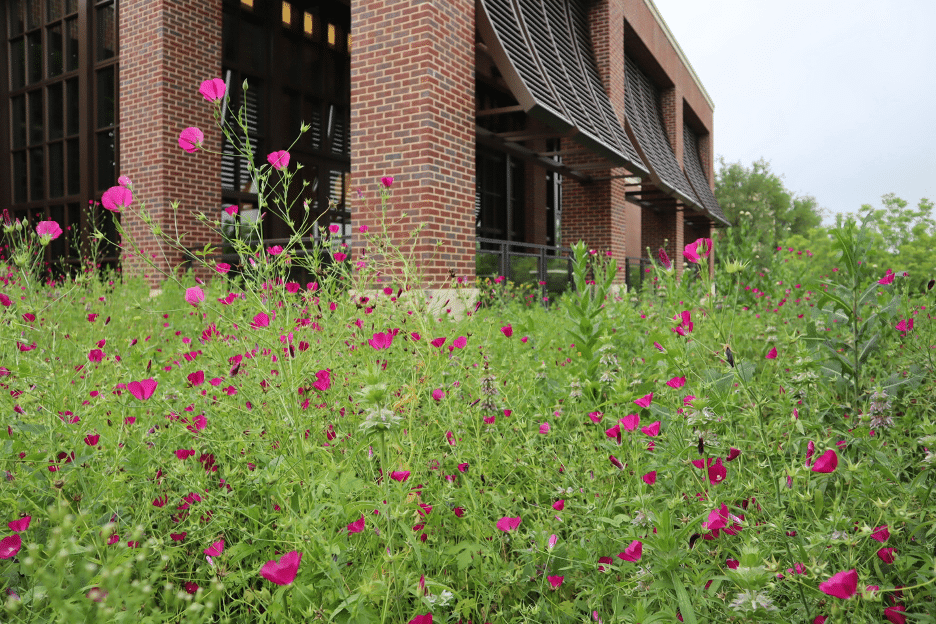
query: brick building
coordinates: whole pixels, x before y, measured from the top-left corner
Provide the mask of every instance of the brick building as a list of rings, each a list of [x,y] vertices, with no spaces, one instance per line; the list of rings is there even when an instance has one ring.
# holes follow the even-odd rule
[[[390,234],[402,241],[417,223],[424,228],[418,251],[436,255],[424,269],[431,285],[442,286],[452,273],[469,278],[492,270],[481,261],[493,248],[520,251],[583,239],[590,245],[635,260],[664,245],[673,258],[683,245],[727,223],[713,196],[713,104],[651,0],[1,0],[0,22],[7,41],[0,51],[0,132],[1,204],[18,217],[54,219],[76,234],[51,244],[50,255],[75,262],[92,226],[86,208],[122,175],[132,178],[135,195],[159,224],[183,223],[190,248],[221,242],[193,213],[221,214],[223,205],[239,205],[242,217],[256,210],[256,187],[196,89],[203,79],[221,77],[231,99],[221,112],[230,121],[240,108],[260,164],[268,152],[288,148],[308,184],[300,193],[316,211],[325,211],[322,224],[335,223],[353,240],[359,226],[384,227],[373,200],[381,176],[394,176]],[[179,131],[193,125],[205,131],[205,145],[220,154],[186,154],[178,145]],[[125,212],[123,222],[148,254],[167,254],[143,224]],[[264,236],[275,239],[289,235],[283,223],[267,222]],[[294,146],[302,122],[311,127]],[[168,253],[170,266],[184,258]]]

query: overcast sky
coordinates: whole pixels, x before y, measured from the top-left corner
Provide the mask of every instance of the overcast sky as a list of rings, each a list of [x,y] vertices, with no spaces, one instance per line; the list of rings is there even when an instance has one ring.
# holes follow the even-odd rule
[[[715,155],[747,166],[762,157],[771,163],[771,171],[782,175],[787,188],[799,195],[813,195],[828,214],[857,211],[863,203],[879,205],[882,194],[893,193],[915,205],[921,197],[936,199],[936,0],[880,0],[876,3],[851,0],[653,0],[715,104],[714,139]]]

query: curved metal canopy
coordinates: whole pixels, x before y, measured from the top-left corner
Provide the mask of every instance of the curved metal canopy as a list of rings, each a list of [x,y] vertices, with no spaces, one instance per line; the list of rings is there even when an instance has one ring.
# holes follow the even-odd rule
[[[523,111],[544,123],[554,133],[549,136],[573,140],[585,148],[595,162],[581,166],[565,163],[566,174],[579,179],[589,179],[583,170],[625,167],[632,177],[647,177],[651,172],[634,147],[618,118],[601,81],[591,49],[586,10],[581,0],[478,0],[476,16],[477,27],[488,52]],[[499,138],[479,128],[479,138],[492,143]],[[519,135],[515,137],[500,137],[502,142],[521,140]],[[513,143],[514,149],[528,149]]]

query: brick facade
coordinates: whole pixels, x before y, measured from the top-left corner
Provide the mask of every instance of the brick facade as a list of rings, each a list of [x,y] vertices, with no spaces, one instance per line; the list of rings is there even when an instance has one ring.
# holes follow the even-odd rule
[[[563,192],[562,239],[565,246],[582,239],[591,247],[610,252],[620,263],[628,255],[641,255],[626,248],[627,215],[624,177],[626,170],[618,168],[594,173],[595,178],[607,177],[611,179],[582,184],[569,180],[564,183]],[[591,5],[589,11],[589,26],[592,36],[591,43],[599,74],[620,122],[624,125],[625,95],[624,52],[624,16],[622,3],[612,0],[599,0]]]
[[[356,257],[367,256],[358,228],[365,224],[371,233],[385,232],[395,244],[407,244],[417,226],[423,228],[414,251],[428,287],[448,286],[452,274],[471,280],[475,271],[475,110],[475,0],[352,0],[351,5],[351,189],[361,189],[361,199],[352,193],[351,215]],[[196,92],[201,81],[221,75],[222,0],[126,0],[120,4],[120,173],[133,179],[136,199],[171,236],[174,221],[184,224],[186,248],[220,243],[194,213],[218,214],[221,203],[221,157],[207,153],[185,154],[177,144],[181,129],[198,125],[205,133],[205,146],[218,150],[222,139],[212,117],[212,107]],[[639,60],[660,89],[663,125],[678,162],[683,163],[683,117],[690,116],[698,138],[703,169],[712,185],[712,106],[652,5],[642,0],[596,0],[589,4],[588,18],[596,66],[620,122],[625,123],[625,54]],[[582,185],[567,177],[563,182],[561,240],[566,246],[579,239],[618,258],[639,257],[664,245],[672,258],[681,258],[682,245],[712,231],[693,214],[685,217],[695,225],[684,227],[683,207],[668,200],[652,207],[628,202],[624,168],[589,172],[595,180]],[[528,242],[546,242],[544,168],[527,162],[524,183],[524,227],[521,235]],[[148,255],[167,256],[163,268],[180,264],[182,255],[170,252],[152,236],[148,226],[127,214],[122,223]],[[394,177],[386,222],[382,221],[378,189],[382,176]],[[146,272],[137,260],[125,255],[124,266],[129,273]],[[571,165],[587,156],[567,157],[564,162]],[[172,213],[172,201],[179,201],[179,214]]]
[[[424,228],[414,250],[428,285],[439,286],[448,283],[450,272],[474,280],[475,196],[474,0],[355,0],[352,4],[351,27],[354,39],[351,66],[351,140],[352,188],[363,188],[364,198],[352,207],[353,232],[357,232],[360,225],[367,225],[371,232],[384,231],[397,243],[404,243],[418,224]],[[386,223],[382,223],[377,193],[382,175],[395,178]]]
[[[138,208],[144,204],[148,213],[171,236],[175,236],[174,223],[179,222],[185,248],[202,248],[206,243],[219,244],[205,223],[195,220],[196,210],[212,216],[219,213],[221,193],[220,156],[202,151],[188,155],[178,145],[179,131],[190,126],[198,126],[205,134],[205,147],[220,152],[221,135],[212,118],[212,107],[197,91],[202,80],[221,76],[222,0],[122,0],[119,12],[120,52],[120,174],[132,178],[135,192],[134,203]],[[149,257],[155,255],[163,271],[178,264],[184,259],[156,239],[146,224],[127,213],[122,216],[122,224]],[[124,272],[148,275],[154,286],[160,279],[124,250]],[[171,203],[178,201],[178,213],[174,214]]]

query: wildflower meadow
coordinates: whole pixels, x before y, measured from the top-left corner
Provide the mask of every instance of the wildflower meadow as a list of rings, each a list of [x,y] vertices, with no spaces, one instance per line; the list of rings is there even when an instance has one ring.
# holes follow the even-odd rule
[[[52,279],[39,262],[45,245],[63,234],[56,222],[4,222],[7,261],[0,272],[0,383],[5,419],[0,436],[0,622],[319,622],[474,623],[936,622],[936,386],[936,327],[932,319],[933,293],[909,267],[869,265],[864,230],[852,222],[834,231],[835,266],[814,264],[806,249],[778,248],[768,275],[750,258],[720,258],[713,279],[706,264],[719,245],[708,238],[688,243],[679,259],[659,253],[640,290],[624,290],[615,259],[579,243],[574,246],[574,289],[547,303],[516,296],[506,279],[476,287],[453,278],[448,301],[427,297],[420,286],[419,263],[378,231],[356,231],[365,252],[354,251],[308,209],[286,245],[263,246],[263,219],[240,223],[234,210],[203,216],[242,260],[224,263],[207,250],[197,257],[192,271],[163,274],[161,289],[93,266]],[[288,145],[249,167],[268,210],[293,216]],[[101,198],[104,209],[147,217],[127,177]],[[219,109],[225,97],[223,80],[209,80],[200,87],[207,105]],[[179,146],[197,160],[204,134],[191,127],[180,132]],[[368,189],[385,208],[394,201],[390,173]],[[246,128],[221,128],[251,155]],[[166,247],[182,247],[182,239],[165,232]],[[128,232],[122,232],[125,254],[136,249]]]

